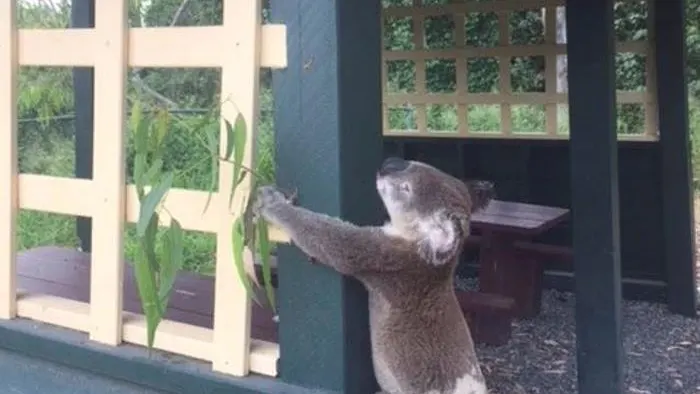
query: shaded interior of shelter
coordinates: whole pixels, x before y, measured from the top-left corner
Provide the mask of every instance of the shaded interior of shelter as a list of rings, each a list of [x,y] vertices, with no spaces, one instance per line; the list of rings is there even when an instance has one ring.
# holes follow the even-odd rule
[[[570,147],[568,141],[506,140],[478,140],[470,139],[457,141],[440,139],[384,137],[384,156],[399,156],[404,158],[424,161],[462,179],[483,179],[495,182],[496,198],[500,200],[538,204],[572,209],[570,162]],[[626,298],[651,298],[664,297],[666,292],[667,270],[664,254],[661,229],[664,225],[662,205],[663,197],[660,145],[656,143],[624,141],[618,144],[618,164],[621,260],[623,279],[638,284],[639,291],[628,294]],[[544,234],[534,241],[572,247],[572,217]],[[565,259],[553,257],[543,259],[548,272],[558,272],[573,276],[573,265]],[[478,256],[472,251],[466,251],[460,272],[472,276]],[[570,284],[555,280],[545,282],[547,286],[566,291],[572,290]]]
[[[24,291],[61,297],[82,302],[89,302],[90,294],[90,273],[91,263],[90,254],[66,247],[45,246],[19,252],[17,258],[17,286]],[[206,328],[213,328],[214,277],[185,272],[181,272],[178,276],[173,289],[166,314],[167,319]],[[273,314],[270,309],[253,303],[252,311],[251,334],[254,339],[277,342],[277,325],[273,320]],[[126,263],[125,267],[124,280],[124,310],[133,313],[142,313],[137,289],[131,264]]]

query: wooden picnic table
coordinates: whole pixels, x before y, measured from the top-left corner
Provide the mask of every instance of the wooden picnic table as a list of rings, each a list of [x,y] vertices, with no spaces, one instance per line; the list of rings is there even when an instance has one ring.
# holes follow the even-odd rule
[[[567,219],[569,215],[569,209],[531,204],[493,200],[484,210],[472,215],[472,228],[479,234],[475,237],[479,247],[479,291],[503,295],[513,298],[515,305],[514,311],[515,317],[524,318],[536,316],[540,310],[543,277],[544,271],[541,255],[526,246],[538,236]]]

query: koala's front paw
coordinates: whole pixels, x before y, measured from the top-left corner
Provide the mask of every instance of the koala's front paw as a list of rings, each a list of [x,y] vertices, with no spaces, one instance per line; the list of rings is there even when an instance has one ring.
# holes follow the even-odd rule
[[[262,186],[257,189],[257,194],[255,203],[253,207],[253,212],[256,218],[262,218],[268,221],[274,221],[275,213],[276,209],[281,206],[290,204],[290,202],[285,195],[274,186],[266,185],[267,186]]]

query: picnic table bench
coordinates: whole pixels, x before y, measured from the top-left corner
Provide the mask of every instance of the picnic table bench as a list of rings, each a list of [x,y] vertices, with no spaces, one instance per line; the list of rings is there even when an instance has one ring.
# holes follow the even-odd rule
[[[472,228],[478,233],[470,238],[469,243],[479,245],[479,292],[493,293],[513,298],[515,305],[513,312],[515,317],[526,318],[535,316],[539,313],[542,289],[543,268],[542,255],[569,255],[571,250],[566,247],[536,243],[534,239],[565,220],[569,217],[569,209],[523,203],[494,200],[484,210],[474,214],[472,218]]]

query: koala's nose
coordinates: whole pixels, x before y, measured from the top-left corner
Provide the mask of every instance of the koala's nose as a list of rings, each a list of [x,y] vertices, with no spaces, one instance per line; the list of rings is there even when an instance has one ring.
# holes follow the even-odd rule
[[[409,162],[401,158],[397,157],[387,157],[383,162],[378,172],[378,176],[384,176],[405,170],[409,166]]]

